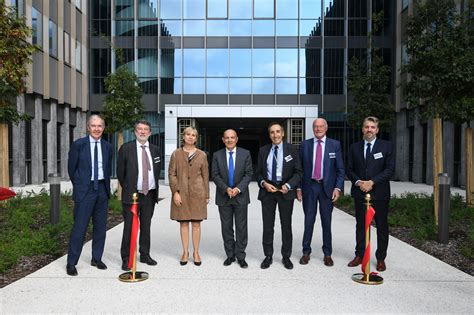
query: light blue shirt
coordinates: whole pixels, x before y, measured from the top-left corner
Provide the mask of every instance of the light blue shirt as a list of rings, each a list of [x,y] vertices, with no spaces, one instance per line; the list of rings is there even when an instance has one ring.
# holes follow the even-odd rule
[[[91,163],[92,170],[91,174],[92,172],[91,181],[95,180],[94,179],[94,154],[95,144],[97,141],[98,155],[98,180],[104,180],[103,163],[101,145],[101,139],[97,140],[96,141],[93,137],[89,136],[90,142],[91,159],[92,165]]]
[[[272,169],[273,163],[277,162],[277,169],[276,167],[277,176],[277,180],[278,182],[282,181],[283,159],[283,146],[282,141],[281,143],[277,145],[273,145],[267,158],[267,178],[270,182],[272,179]],[[277,158],[275,162],[274,155],[274,150],[275,146],[278,146],[278,149]]]
[[[373,150],[374,145],[376,141],[376,138],[373,139],[373,140],[369,142],[365,140],[364,141],[364,150],[363,148],[364,160],[366,157],[365,154],[366,156],[367,143],[371,143],[370,152]]]

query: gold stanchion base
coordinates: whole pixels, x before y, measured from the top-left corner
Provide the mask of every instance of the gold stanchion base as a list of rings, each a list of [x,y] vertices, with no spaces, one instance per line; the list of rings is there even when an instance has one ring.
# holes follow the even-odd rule
[[[363,273],[357,273],[352,276],[352,280],[359,283],[369,285],[378,285],[383,283],[383,278],[380,276],[375,274],[371,274],[367,275]]]
[[[129,271],[129,272],[122,273],[119,277],[119,280],[123,282],[140,282],[148,279],[149,278],[149,274],[146,272],[136,271],[135,273],[135,277],[133,277],[133,272]]]

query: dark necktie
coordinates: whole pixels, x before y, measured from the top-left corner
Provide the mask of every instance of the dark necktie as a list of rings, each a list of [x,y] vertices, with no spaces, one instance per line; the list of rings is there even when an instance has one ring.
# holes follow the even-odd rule
[[[322,144],[321,146],[322,140],[318,140],[317,143],[316,153],[315,160],[314,168],[313,179],[318,180],[320,180],[322,176],[321,172],[322,154]]]
[[[272,167],[272,171],[271,176],[272,174],[272,179],[271,179],[273,183],[276,183],[277,181],[277,173],[278,155],[278,146],[274,146],[273,155]]]
[[[369,160],[371,149],[370,150],[371,146],[371,143],[367,143],[367,145],[365,157],[366,163]]]
[[[98,190],[98,141],[95,141],[94,152],[94,178],[93,182],[94,190]]]
[[[235,187],[234,186],[234,169],[233,152],[231,151],[229,151],[228,174],[228,186],[231,188]]]
[[[146,150],[146,146],[142,144],[141,149],[142,147],[142,194],[146,196],[149,190],[149,170],[151,170],[148,157]]]

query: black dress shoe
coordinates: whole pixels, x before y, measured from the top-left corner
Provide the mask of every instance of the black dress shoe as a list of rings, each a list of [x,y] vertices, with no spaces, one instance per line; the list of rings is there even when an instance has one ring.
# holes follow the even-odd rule
[[[157,262],[148,255],[141,255],[140,257],[140,261],[141,263],[145,263],[145,264],[153,266],[158,264],[157,263]]]
[[[121,269],[124,271],[129,271],[130,269],[128,266],[128,260],[123,260],[122,263]]]
[[[229,266],[230,265],[236,260],[235,257],[229,257],[224,261],[223,265],[225,266]]]
[[[265,269],[269,268],[273,261],[272,262],[272,257],[270,256],[266,256],[264,260],[262,261],[261,265],[261,269]]]
[[[97,267],[99,269],[103,270],[107,269],[107,266],[100,260],[96,260],[92,259],[91,262],[91,266]]]
[[[283,257],[282,262],[285,268],[290,270],[293,269],[293,264],[289,258],[290,257]]]
[[[71,276],[76,276],[78,275],[76,267],[73,265],[71,265],[67,264],[66,269],[68,275]]]
[[[245,269],[248,268],[248,265],[246,261],[244,260],[246,259],[241,259],[243,260],[238,260],[238,264],[239,264],[241,268]]]

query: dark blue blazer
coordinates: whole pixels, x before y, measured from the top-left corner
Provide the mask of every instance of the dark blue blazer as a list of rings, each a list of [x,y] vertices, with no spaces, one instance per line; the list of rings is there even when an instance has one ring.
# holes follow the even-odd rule
[[[331,199],[334,189],[338,187],[341,191],[343,190],[345,173],[340,142],[326,137],[326,141],[323,162],[323,185],[326,196]],[[308,189],[311,189],[311,180],[313,169],[314,160],[313,156],[314,148],[314,138],[305,140],[301,143],[299,151],[303,166],[303,177],[301,187],[303,192]]]
[[[89,135],[74,141],[69,151],[68,164],[68,173],[73,185],[73,199],[76,203],[82,201],[86,194],[91,183],[92,171],[92,162]],[[111,169],[112,149],[110,144],[102,138],[100,139],[101,145],[104,179],[106,188],[107,196],[110,197],[110,181]]]
[[[390,180],[395,170],[395,155],[393,143],[389,141],[382,140],[377,138],[368,160],[364,160],[364,140],[360,141],[351,145],[349,152],[347,167],[347,177],[352,181],[351,195],[356,199],[365,199],[365,194],[354,184],[359,180],[372,180],[374,184],[372,191],[369,192],[372,200],[389,200],[391,195],[390,186]]]

